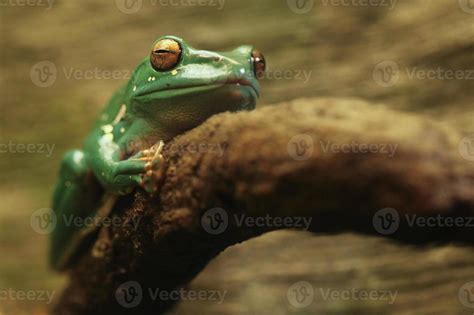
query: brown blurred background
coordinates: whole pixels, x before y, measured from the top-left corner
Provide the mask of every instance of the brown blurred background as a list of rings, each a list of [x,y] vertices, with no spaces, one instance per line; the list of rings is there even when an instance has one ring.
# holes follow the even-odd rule
[[[263,88],[261,107],[300,97],[360,98],[378,106],[382,104],[405,111],[417,112],[454,125],[467,133],[474,133],[474,4],[472,0],[256,0],[131,0],[85,1],[7,0],[0,3],[0,92],[0,143],[10,145],[8,151],[0,153],[1,192],[0,221],[0,314],[45,314],[49,306],[46,300],[34,299],[4,298],[4,292],[40,291],[58,296],[66,278],[49,271],[46,264],[47,236],[35,232],[30,223],[34,211],[48,207],[59,161],[67,149],[80,146],[98,112],[114,90],[126,81],[128,74],[147,53],[155,37],[168,34],[182,37],[194,47],[212,50],[226,50],[242,44],[253,44],[266,55],[269,69]],[[212,301],[183,301],[171,314],[428,314],[472,314],[474,310],[461,305],[457,293],[463,284],[474,280],[473,249],[451,246],[436,248],[412,248],[384,240],[353,235],[323,236],[285,231],[270,234],[228,249],[208,266],[189,287],[196,290],[220,290],[226,294],[223,304]],[[326,299],[323,295],[326,289],[341,290],[389,291],[397,294],[394,304],[387,300]],[[314,288],[314,301],[307,307],[297,308],[287,300],[287,290],[297,281],[308,281]],[[36,152],[20,152],[19,144],[33,144]],[[450,76],[448,71],[460,73],[457,77]]]

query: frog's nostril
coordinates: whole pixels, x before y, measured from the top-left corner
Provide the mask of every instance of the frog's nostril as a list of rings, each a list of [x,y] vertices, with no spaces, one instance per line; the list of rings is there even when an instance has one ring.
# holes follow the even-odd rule
[[[252,53],[252,57],[254,72],[257,79],[261,79],[264,77],[266,68],[266,63],[265,58],[261,52],[257,50],[253,50]]]

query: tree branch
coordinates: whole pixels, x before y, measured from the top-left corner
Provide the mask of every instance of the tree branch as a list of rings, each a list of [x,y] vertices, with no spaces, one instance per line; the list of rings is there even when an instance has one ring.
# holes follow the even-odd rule
[[[209,261],[227,247],[269,231],[289,227],[284,220],[295,228],[305,228],[296,224],[296,216],[311,220],[310,231],[321,233],[335,233],[349,231],[386,236],[406,242],[420,244],[451,241],[473,244],[474,240],[472,229],[466,226],[448,228],[439,224],[432,228],[416,224],[411,226],[407,216],[416,215],[423,218],[438,216],[461,218],[474,215],[474,163],[462,157],[458,147],[463,135],[447,126],[412,114],[402,113],[355,100],[301,99],[294,102],[261,108],[257,111],[234,114],[226,113],[215,116],[199,127],[175,139],[165,147],[164,156],[166,161],[165,180],[159,196],[151,197],[139,189],[134,195],[122,198],[112,213],[124,222],[138,222],[138,226],[127,224],[102,228],[94,245],[80,257],[71,272],[71,281],[55,309],[58,314],[128,313],[130,309],[119,304],[121,284],[132,280],[138,282],[143,291],[140,303],[132,309],[135,313],[158,314],[171,306],[173,301],[153,300],[147,292],[148,288],[171,290],[185,285],[202,270]],[[398,230],[381,230],[382,222],[384,213],[374,214],[386,207],[394,208],[399,219]],[[241,216],[266,218],[263,225],[239,224]],[[211,219],[222,219],[226,214],[228,227],[221,231],[208,225]]]

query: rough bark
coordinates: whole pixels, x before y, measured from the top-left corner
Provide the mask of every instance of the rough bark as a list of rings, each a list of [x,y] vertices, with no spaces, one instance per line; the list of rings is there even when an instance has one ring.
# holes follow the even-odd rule
[[[70,273],[71,280],[55,309],[58,314],[126,313],[132,310],[117,303],[116,289],[128,281],[136,281],[146,293],[149,287],[169,290],[184,286],[203,269],[209,261],[227,247],[280,227],[270,226],[240,226],[234,215],[245,215],[249,217],[311,217],[310,231],[320,233],[335,233],[350,231],[378,235],[373,223],[375,212],[388,207],[396,209],[400,218],[400,226],[393,234],[383,235],[405,242],[420,244],[447,242],[474,243],[472,228],[465,227],[451,228],[442,227],[428,228],[409,226],[406,215],[433,217],[439,215],[456,218],[474,216],[474,163],[460,155],[459,145],[463,135],[450,127],[413,114],[402,113],[355,100],[315,99],[303,99],[275,106],[268,106],[252,112],[217,115],[202,125],[167,144],[164,151],[166,166],[164,184],[158,196],[152,198],[139,189],[135,194],[121,199],[112,213],[124,222],[139,220],[138,229],[129,223],[119,227],[102,228],[95,244],[80,257]],[[203,227],[203,214],[216,207],[222,208],[228,216],[228,227],[220,234],[209,234]],[[141,302],[133,308],[133,313],[158,314],[171,306],[174,301],[152,300],[149,294],[143,293]],[[387,152],[359,152],[369,143],[378,150],[396,148],[392,155]],[[338,152],[335,145],[348,144],[350,152]]]

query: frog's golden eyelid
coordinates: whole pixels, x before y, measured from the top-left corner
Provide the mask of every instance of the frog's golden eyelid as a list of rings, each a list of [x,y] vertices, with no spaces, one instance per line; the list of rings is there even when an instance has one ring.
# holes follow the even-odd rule
[[[153,68],[157,71],[161,72],[170,70],[178,64],[182,53],[181,45],[177,42],[172,40],[163,40],[157,43],[156,43],[152,50],[150,58]]]

